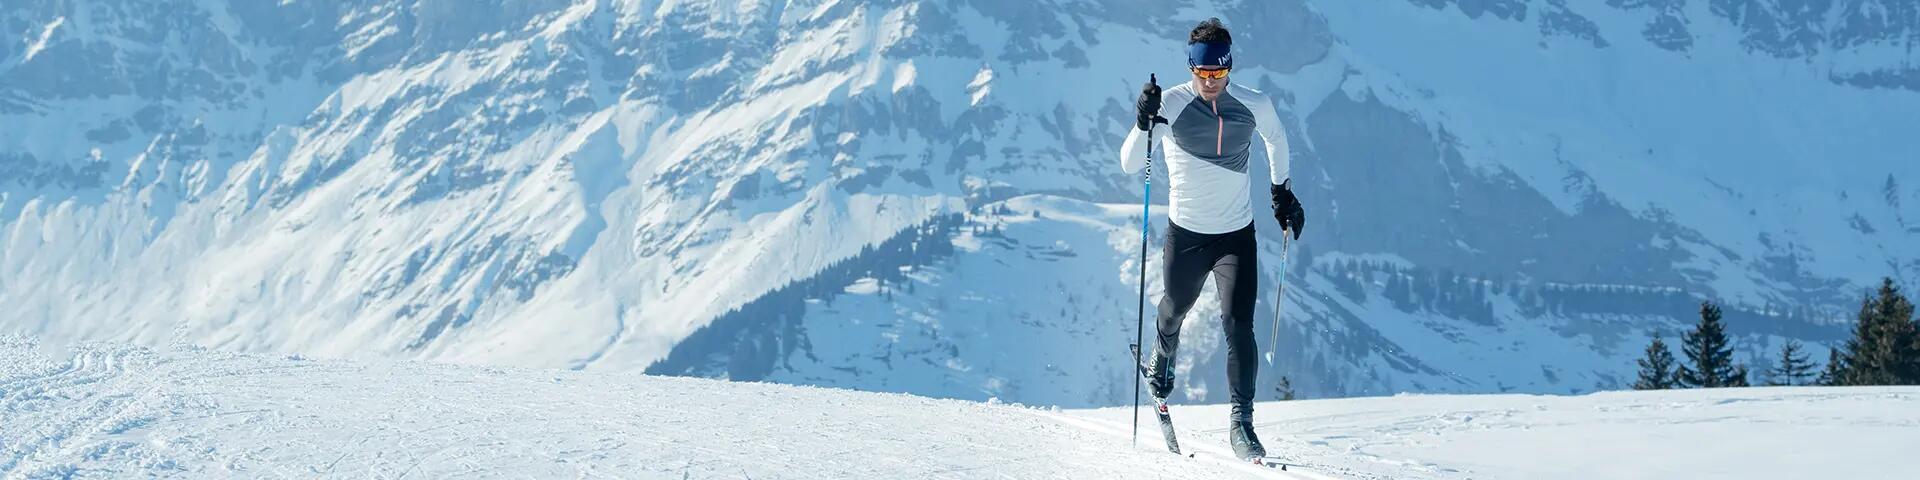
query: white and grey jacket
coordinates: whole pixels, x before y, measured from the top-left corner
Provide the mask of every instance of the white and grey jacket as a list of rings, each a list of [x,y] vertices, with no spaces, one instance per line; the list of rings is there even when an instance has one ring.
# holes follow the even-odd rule
[[[1188,81],[1162,92],[1162,113],[1169,123],[1153,125],[1154,152],[1167,169],[1169,178],[1170,218],[1173,223],[1196,233],[1219,234],[1238,230],[1252,223],[1251,183],[1248,175],[1253,134],[1258,133],[1264,142],[1271,168],[1271,183],[1278,186],[1290,177],[1290,161],[1287,137],[1271,100],[1259,91],[1230,83],[1212,103],[1201,98]],[[1145,167],[1147,132],[1136,128],[1129,122],[1129,132],[1120,151],[1122,171],[1131,174]]]

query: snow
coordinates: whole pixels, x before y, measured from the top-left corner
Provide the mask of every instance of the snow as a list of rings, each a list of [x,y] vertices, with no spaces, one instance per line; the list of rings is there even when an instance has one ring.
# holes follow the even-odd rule
[[[897,95],[904,89],[911,86],[915,83],[917,72],[912,62],[902,62],[895,68],[894,75],[894,82],[890,90]]]
[[[55,18],[42,28],[37,38],[28,45],[20,62],[30,61],[47,47],[48,42],[59,27],[65,22],[66,18],[62,16]]]
[[[1909,256],[1908,243],[1858,234],[1844,224],[1845,212],[1861,212],[1880,223],[1898,223],[1884,205],[1842,199],[1836,192],[1870,192],[1885,173],[1911,177],[1913,136],[1890,126],[1912,123],[1920,95],[1850,87],[1831,82],[1832,71],[1757,57],[1739,41],[1701,41],[1687,54],[1666,51],[1638,39],[1644,18],[1634,13],[1589,4],[1581,10],[1613,44],[1603,49],[1574,42],[1533,41],[1541,35],[1534,23],[1470,18],[1456,10],[1435,10],[1408,2],[1322,2],[1314,4],[1342,38],[1335,60],[1363,72],[1387,74],[1348,78],[1343,85],[1348,95],[1375,94],[1392,104],[1434,120],[1462,139],[1462,152],[1469,162],[1495,162],[1520,174],[1564,211],[1576,211],[1588,191],[1555,188],[1570,172],[1590,176],[1590,187],[1636,212],[1659,207],[1714,242],[1741,251],[1767,251],[1753,239],[1767,233],[1821,254],[1802,259],[1813,272],[1872,272],[1851,277],[1884,275],[1885,257],[1848,255],[1874,245],[1897,257]],[[1723,298],[1755,300],[1780,287],[1745,275],[1728,274],[1714,280],[1713,288]],[[1739,39],[1737,28],[1696,1],[1688,27],[1704,38]],[[1880,49],[1858,48],[1834,52],[1840,65]],[[1724,270],[1707,254],[1685,267]],[[1830,159],[1844,159],[1849,168],[1839,169]]]
[[[1257,467],[1190,461],[1129,449],[1126,437],[1075,426],[1044,410],[917,397],[766,384],[549,370],[469,367],[409,362],[359,362],[245,355],[199,350],[154,350],[106,345],[76,345],[67,359],[55,360],[15,337],[0,346],[0,475],[10,478],[172,476],[203,478],[306,477],[386,477],[853,478],[1236,478]]]
[[[1006,226],[1005,237],[953,236],[959,255],[916,268],[909,283],[824,285],[805,315],[810,350],[787,350],[769,380],[957,398],[1093,406],[1125,401],[1128,373],[1111,366],[1132,334],[1140,253],[1138,179],[1121,177],[1109,163],[1138,85],[1153,71],[1169,84],[1181,75],[1176,25],[1084,2],[874,5],[827,1],[783,11],[778,3],[677,2],[527,3],[530,14],[414,21],[393,1],[310,10],[311,2],[280,2],[259,16],[219,1],[152,10],[18,9],[1,14],[28,58],[0,71],[11,86],[94,65],[127,78],[27,90],[1,119],[0,210],[0,332],[161,345],[175,341],[243,351],[631,372],[646,369],[725,313],[939,214],[960,212]],[[1661,209],[1699,238],[1646,238],[1693,253],[1670,269],[1699,272],[1688,293],[1747,301],[1788,298],[1798,287],[1764,274],[1756,258],[1800,252],[1798,281],[1867,281],[1913,269],[1920,195],[1911,185],[1882,202],[1881,180],[1913,177],[1915,91],[1838,85],[1829,77],[1890,66],[1888,44],[1829,51],[1816,64],[1746,51],[1735,28],[1698,1],[1687,6],[1700,41],[1688,55],[1657,49],[1638,39],[1645,15],[1573,2],[1613,44],[1606,50],[1543,35],[1536,25],[1399,2],[1333,1],[1306,3],[1331,23],[1332,51],[1290,73],[1255,53],[1239,78],[1271,90],[1300,149],[1335,144],[1309,118],[1348,97],[1372,97],[1458,139],[1464,162],[1488,172],[1511,171],[1566,212],[1596,191],[1640,214]],[[1517,316],[1510,299],[1494,298],[1501,322],[1488,326],[1333,297],[1327,279],[1311,272],[1287,291],[1288,364],[1262,370],[1326,392],[1574,392],[1616,386],[1649,333],[1679,326],[1672,318],[1634,318],[1596,332],[1587,318]],[[1338,248],[1327,235],[1373,221],[1339,213],[1340,201],[1394,192],[1332,191],[1307,240],[1320,258],[1363,258],[1420,268],[1421,251]],[[1218,401],[1220,343],[1211,300],[1194,313],[1182,370],[1196,401]],[[1278,15],[1211,1],[1150,18],[1222,18],[1309,38]],[[100,164],[104,185],[14,178],[8,158],[25,158],[26,172]],[[410,196],[464,166],[499,175],[453,194],[416,201]],[[522,267],[539,258],[565,258],[573,268],[550,276]],[[135,34],[159,22],[178,40],[154,44]],[[1272,292],[1263,288],[1260,334],[1266,336]],[[1303,166],[1353,160],[1302,155]],[[1007,219],[981,212],[1011,200]],[[1573,191],[1562,184],[1574,170],[1587,176]],[[1878,234],[1847,227],[1849,217],[1874,225]],[[195,93],[202,77],[223,86]],[[1776,346],[1778,335],[1742,341]]]
[[[967,90],[971,96],[971,101],[970,105],[979,106],[985,98],[990,92],[990,88],[994,79],[994,73],[991,67],[983,65],[981,69],[977,71],[974,77],[967,85]]]
[[[1229,460],[1225,440],[1226,406],[1176,406],[1173,411],[1190,458],[1166,454],[1152,430],[1130,445],[1130,407],[1072,410],[771,384],[591,372],[243,354],[179,346],[153,348],[97,343],[53,348],[24,337],[0,337],[0,474],[8,478],[86,477],[301,478],[425,477],[814,478],[1438,478],[1878,478],[1920,466],[1920,461],[1897,450],[1920,439],[1920,388],[1764,388],[1649,392],[1610,392],[1581,396],[1425,395],[1261,403],[1256,424],[1270,453],[1293,465],[1286,472]]]

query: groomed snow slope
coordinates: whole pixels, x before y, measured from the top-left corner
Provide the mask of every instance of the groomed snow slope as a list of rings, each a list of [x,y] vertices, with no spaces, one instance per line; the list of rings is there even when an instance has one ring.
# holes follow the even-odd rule
[[[125,477],[307,478],[494,477],[748,478],[1886,478],[1920,465],[1920,460],[1894,451],[1920,439],[1920,388],[1786,388],[1551,396],[1409,396],[1261,404],[1260,425],[1271,450],[1302,465],[1285,472],[1222,460],[1224,412],[1220,407],[1179,407],[1185,444],[1202,454],[1191,460],[1160,453],[1153,437],[1129,447],[1127,409],[1059,410],[781,385],[574,371],[478,367],[395,361],[345,361],[250,355],[190,348],[153,349],[104,344],[47,349],[26,338],[0,338],[0,471],[6,478]]]

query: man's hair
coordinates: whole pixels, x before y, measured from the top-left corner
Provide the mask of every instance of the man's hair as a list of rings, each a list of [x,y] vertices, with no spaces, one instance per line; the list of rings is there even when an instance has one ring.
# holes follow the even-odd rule
[[[1229,32],[1218,18],[1214,17],[1201,22],[1192,29],[1189,44],[1198,43],[1208,43],[1231,44],[1232,40]]]

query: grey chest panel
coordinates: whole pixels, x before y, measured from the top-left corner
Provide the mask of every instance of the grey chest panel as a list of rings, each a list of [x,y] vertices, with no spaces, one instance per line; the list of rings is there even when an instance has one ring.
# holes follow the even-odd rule
[[[1256,125],[1252,111],[1243,103],[1224,91],[1213,103],[1197,97],[1187,104],[1170,127],[1177,147],[1197,158],[1238,173],[1246,173],[1250,156],[1250,149]]]

